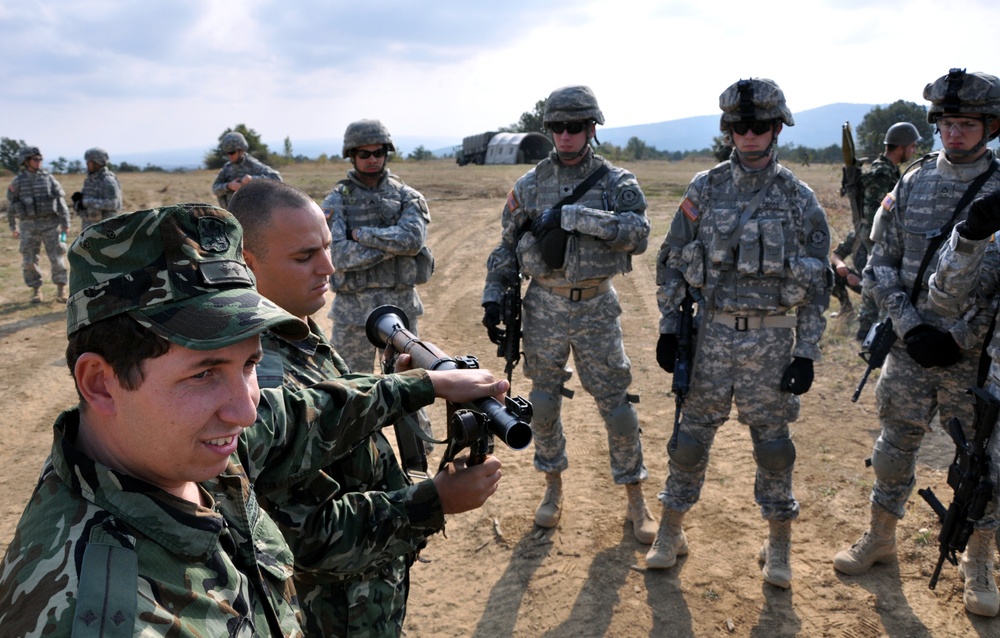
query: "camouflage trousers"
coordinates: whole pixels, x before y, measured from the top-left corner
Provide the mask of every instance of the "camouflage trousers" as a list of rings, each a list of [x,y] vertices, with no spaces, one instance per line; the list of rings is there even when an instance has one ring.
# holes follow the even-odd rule
[[[668,479],[658,498],[666,508],[681,512],[688,511],[699,499],[704,482],[712,445],[718,429],[726,422],[735,402],[739,422],[750,427],[755,449],[753,454],[756,465],[754,495],[765,520],[789,520],[798,517],[799,505],[792,492],[793,462],[780,471],[768,470],[758,457],[756,447],[762,444],[779,444],[790,445],[789,424],[799,417],[799,397],[780,389],[783,372],[792,360],[793,329],[773,328],[739,331],[728,325],[706,322],[700,328],[692,380],[679,427],[679,432],[696,441],[690,464],[681,465],[670,458]]]
[[[381,364],[376,366],[375,361],[378,350],[367,337],[365,325],[357,325],[349,321],[339,321],[334,317],[331,333],[331,343],[338,354],[342,356],[352,372],[370,374],[374,369],[381,374]],[[408,415],[403,419],[411,422],[411,427],[415,425],[430,438],[442,438],[446,436],[446,432],[442,432],[436,437],[429,419],[425,410],[421,409],[416,413]],[[419,336],[417,317],[408,317],[410,332]],[[430,453],[434,448],[433,443],[425,442],[424,447],[426,453]]]
[[[958,364],[945,368],[924,368],[913,361],[898,340],[887,358],[876,387],[881,432],[874,446],[872,460],[876,478],[871,494],[871,501],[899,518],[904,517],[906,504],[914,488],[916,463],[921,444],[936,415],[941,428],[953,418],[958,418],[968,439],[973,440],[974,401],[965,391],[975,385],[978,366],[978,351],[964,351]],[[996,526],[996,513],[991,507],[980,524]]]
[[[66,284],[68,280],[66,259],[67,247],[65,243],[60,241],[61,223],[59,218],[52,216],[39,219],[19,219],[18,223],[20,235],[19,249],[22,256],[22,271],[25,284],[30,288],[40,288],[43,282],[43,275],[40,265],[40,253],[43,245],[51,266],[51,277],[54,284]]]
[[[306,618],[304,628],[306,636],[346,636],[362,638],[381,638],[401,635],[406,612],[406,604],[408,593],[408,571],[404,557],[399,557],[383,570],[365,579],[355,579],[343,582],[315,584],[296,581],[296,587],[300,602]]]
[[[568,378],[566,367],[571,351],[583,387],[595,400],[606,426],[612,475],[616,484],[627,484],[647,479],[648,474],[643,462],[641,435],[634,409],[628,402],[627,391],[632,379],[629,360],[624,350],[620,320],[621,309],[615,289],[588,300],[575,302],[555,294],[536,284],[531,284],[523,299],[523,325],[524,373],[532,382],[531,400],[538,404],[531,424],[535,449],[534,467],[543,472],[562,471],[568,467],[564,429],[560,415],[562,386]]]

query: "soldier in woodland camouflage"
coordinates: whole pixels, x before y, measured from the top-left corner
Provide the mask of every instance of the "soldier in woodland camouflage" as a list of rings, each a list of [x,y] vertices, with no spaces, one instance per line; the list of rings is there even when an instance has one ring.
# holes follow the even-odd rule
[[[73,193],[72,198],[74,208],[82,218],[82,225],[84,229],[97,222],[120,213],[122,209],[122,198],[121,187],[117,177],[108,167],[109,157],[106,151],[97,147],[86,150],[85,157],[88,173],[80,192]]]
[[[883,200],[873,222],[871,255],[863,274],[865,290],[869,290],[899,337],[888,356],[876,388],[881,430],[870,460],[876,478],[871,495],[871,525],[855,544],[835,555],[834,566],[840,572],[854,575],[866,573],[875,563],[896,561],[895,529],[914,487],[916,457],[934,416],[944,425],[956,416],[967,429],[973,424],[973,405],[965,390],[976,383],[980,350],[995,310],[992,301],[978,296],[963,297],[963,302],[946,307],[930,303],[928,280],[937,268],[942,248],[936,239],[967,218],[970,199],[1000,190],[1000,163],[986,144],[1000,132],[1000,80],[996,76],[953,69],[924,88],[924,98],[931,102],[927,121],[936,124],[944,150],[928,155],[912,165]],[[993,530],[999,525],[995,512],[978,522],[963,561],[966,609],[977,615],[994,616],[1000,608],[1000,600],[993,574]]]
[[[66,299],[65,287],[67,282],[66,245],[63,235],[68,231],[70,223],[69,211],[64,198],[65,194],[59,182],[42,167],[43,156],[38,148],[29,146],[19,149],[19,158],[22,167],[7,189],[8,211],[7,216],[10,229],[14,238],[20,240],[19,249],[22,256],[22,271],[25,284],[32,289],[31,303],[39,303],[43,301],[41,290],[43,279],[40,263],[40,249],[44,247],[51,266],[51,277],[57,288],[56,301],[64,303]]]
[[[243,185],[255,178],[262,178],[283,181],[279,173],[248,154],[249,145],[245,137],[240,132],[232,131],[223,135],[220,145],[222,152],[228,157],[228,161],[220,170],[216,179],[212,186],[212,190],[218,199],[220,207],[226,208],[233,194]]]
[[[257,294],[241,253],[241,230],[233,217],[219,208],[190,204],[117,216],[86,229],[72,246],[67,358],[80,398],[80,406],[61,413],[55,424],[53,449],[0,566],[0,628],[10,636],[126,635],[215,636],[304,636],[292,578],[293,557],[273,521],[260,509],[254,492],[267,493],[312,475],[385,424],[430,403],[436,394],[457,401],[504,392],[508,384],[480,371],[454,375],[417,371],[383,377],[364,376],[323,383],[297,393],[258,389],[254,370],[261,356],[258,334],[267,329],[290,341],[307,337],[309,327]]]
[[[461,512],[467,498],[478,506],[494,491],[500,462],[491,456],[483,465],[440,473],[432,480],[413,484],[400,467],[386,436],[378,433],[309,480],[293,483],[262,498],[262,505],[277,522],[296,558],[296,586],[304,613],[306,634],[318,636],[400,636],[406,609],[409,567],[428,536],[444,528],[444,514]],[[349,374],[347,366],[310,316],[322,307],[329,277],[334,271],[329,254],[330,234],[323,212],[304,192],[274,181],[260,180],[244,186],[230,201],[230,210],[244,228],[244,257],[255,275],[259,292],[310,325],[309,337],[298,341],[270,331],[262,334],[264,356],[256,370],[260,387],[284,387],[291,391]]]
[[[693,177],[659,251],[657,262],[658,303],[662,314],[656,360],[663,369],[673,374],[678,346],[677,330],[680,306],[688,293],[699,303],[699,327],[692,380],[679,426],[668,446],[669,476],[659,498],[664,507],[661,528],[646,558],[648,568],[670,568],[689,549],[682,525],[684,515],[699,499],[715,434],[728,418],[734,401],[740,422],[749,427],[756,464],[755,499],[770,529],[760,553],[764,581],[788,589],[792,576],[790,564],[791,522],[800,514],[792,489],[795,452],[788,425],[799,417],[800,395],[811,389],[814,361],[819,360],[830,286],[828,221],[812,190],[776,160],[777,137],[784,125],[795,125],[779,85],[768,79],[749,79],[732,84],[720,95],[721,129],[734,149],[731,159]]]
[[[407,185],[387,168],[388,155],[395,150],[390,134],[379,120],[359,120],[348,125],[344,135],[343,156],[350,159],[352,167],[345,178],[338,182],[320,205],[328,218],[332,235],[331,255],[336,271],[331,278],[331,286],[335,295],[329,314],[332,321],[331,342],[353,371],[372,372],[375,349],[366,336],[365,323],[370,312],[378,306],[390,304],[402,309],[409,320],[409,331],[418,336],[419,317],[425,311],[415,286],[428,282],[433,270],[433,257],[426,243],[430,215],[426,201],[420,193]],[[411,417],[425,434],[431,435],[431,424],[422,412]],[[429,452],[434,446],[427,442],[424,449]]]
[[[628,500],[626,515],[638,540],[649,545],[655,536],[656,523],[645,504],[641,484],[648,476],[643,460],[639,419],[627,392],[632,379],[629,360],[624,349],[620,322],[621,306],[612,282],[615,275],[632,271],[631,257],[646,250],[650,226],[646,214],[646,201],[634,175],[613,165],[593,152],[590,142],[604,118],[592,89],[585,86],[567,86],[554,90],[547,99],[542,119],[556,146],[549,156],[516,182],[503,208],[501,240],[488,257],[486,283],[482,297],[484,324],[492,341],[500,342],[500,300],[507,282],[516,280],[518,272],[531,280],[523,299],[523,327],[524,373],[532,382],[530,398],[533,407],[534,467],[546,475],[546,491],[535,513],[535,523],[542,528],[556,528],[562,511],[562,473],[568,466],[564,430],[560,415],[563,386],[568,377],[566,365],[572,352],[583,388],[593,396],[606,426],[613,482],[625,486]]]

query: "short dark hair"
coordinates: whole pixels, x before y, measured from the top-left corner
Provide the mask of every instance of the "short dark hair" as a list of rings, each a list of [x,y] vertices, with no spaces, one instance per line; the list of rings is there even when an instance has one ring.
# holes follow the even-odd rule
[[[92,352],[101,356],[110,364],[120,384],[128,390],[138,390],[143,380],[142,364],[145,360],[159,357],[167,353],[171,346],[169,341],[157,335],[143,326],[126,314],[121,314],[97,322],[79,329],[69,336],[66,352],[66,361],[72,376],[79,357],[86,352]],[[81,402],[85,401],[76,386]]]
[[[258,257],[263,257],[266,252],[266,244],[264,238],[269,226],[272,212],[281,208],[303,208],[313,201],[305,192],[282,182],[266,179],[254,179],[241,187],[233,196],[228,205],[229,212],[234,215],[242,227],[244,247]]]

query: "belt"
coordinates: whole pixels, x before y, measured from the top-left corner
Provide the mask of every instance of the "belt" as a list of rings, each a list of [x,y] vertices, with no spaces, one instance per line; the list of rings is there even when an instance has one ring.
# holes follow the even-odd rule
[[[797,325],[797,317],[788,315],[752,316],[738,315],[722,312],[717,312],[712,317],[711,322],[727,325],[737,331],[743,331],[760,329],[765,328],[795,328]]]
[[[611,290],[612,286],[611,279],[606,279],[597,286],[586,288],[564,287],[550,287],[539,283],[538,285],[550,292],[574,302],[585,301],[592,299]]]

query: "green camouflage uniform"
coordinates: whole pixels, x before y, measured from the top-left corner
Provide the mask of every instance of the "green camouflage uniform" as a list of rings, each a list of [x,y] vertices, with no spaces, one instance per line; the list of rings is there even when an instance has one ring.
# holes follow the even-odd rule
[[[624,350],[620,321],[621,307],[611,279],[617,274],[631,272],[631,257],[645,252],[650,226],[646,214],[646,200],[633,173],[614,166],[588,148],[581,162],[572,166],[561,164],[555,151],[516,182],[503,209],[501,241],[488,257],[486,282],[480,303],[500,303],[504,281],[513,280],[518,270],[532,280],[523,299],[523,339],[525,374],[532,382],[531,401],[534,411],[532,426],[535,448],[534,467],[543,472],[561,472],[569,466],[561,414],[561,389],[567,378],[566,364],[572,352],[583,388],[594,397],[607,431],[612,474],[616,484],[634,483],[647,478],[637,414],[626,396],[632,380],[630,362]],[[562,267],[554,270],[545,263],[535,235],[524,230],[542,213],[559,202],[603,165],[610,170],[574,203],[562,207],[561,228],[569,233]]]
[[[443,527],[444,515],[432,480],[412,485],[399,466],[392,449],[384,435],[377,433],[314,477],[260,497],[263,506],[277,522],[295,556],[295,580],[305,619],[306,635],[364,637],[401,636],[408,590],[408,570],[417,551],[424,546],[426,538]],[[281,386],[293,390],[347,374],[347,367],[315,324],[310,321],[311,335],[305,340],[295,342],[267,332],[261,338],[266,355],[257,369],[262,388]]]

